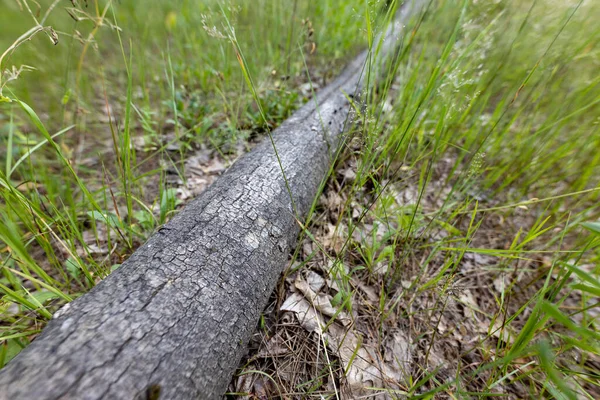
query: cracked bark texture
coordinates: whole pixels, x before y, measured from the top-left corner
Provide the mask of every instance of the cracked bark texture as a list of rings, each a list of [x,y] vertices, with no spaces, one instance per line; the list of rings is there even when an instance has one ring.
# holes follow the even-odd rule
[[[271,143],[266,139],[252,151],[241,158],[216,182],[155,234],[118,269],[88,293],[60,310],[39,337],[0,372],[0,400],[37,399],[216,399],[222,396],[246,348],[247,343],[296,242],[300,227],[294,217],[289,195]],[[366,58],[364,52],[352,62],[336,80],[273,132],[273,136],[300,218],[308,211],[316,193],[332,162],[332,155],[348,122],[350,106],[346,96],[361,89],[361,77]],[[398,27],[388,32],[388,39],[381,54],[390,53]],[[400,19],[407,17],[411,9],[404,6]]]

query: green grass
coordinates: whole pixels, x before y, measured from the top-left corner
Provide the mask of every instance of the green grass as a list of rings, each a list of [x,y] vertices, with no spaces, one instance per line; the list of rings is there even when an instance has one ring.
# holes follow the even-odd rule
[[[368,339],[381,342],[398,321],[410,321],[416,349],[408,380],[399,392],[416,398],[490,396],[567,398],[597,398],[600,392],[598,313],[600,237],[598,228],[600,184],[599,129],[600,101],[599,4],[575,1],[565,4],[544,0],[534,1],[464,2],[458,1],[433,1],[424,13],[408,26],[398,58],[388,63],[346,148],[338,162],[339,169],[352,168],[357,175],[349,181],[332,173],[326,195],[340,195],[341,205],[317,208],[305,233],[311,252],[298,251],[301,264],[333,278],[339,287],[330,291],[332,303],[359,312],[356,324],[368,320],[380,335]],[[448,335],[467,336],[459,327],[478,328],[455,313],[457,302],[486,326],[486,332],[440,366],[429,359],[437,345],[447,346]],[[361,309],[356,281],[372,285],[380,295],[376,317]],[[280,378],[279,383],[289,393],[313,393]],[[342,246],[332,245],[327,225],[332,221]],[[488,260],[473,272],[467,272],[468,258]],[[319,381],[318,362],[337,368],[328,360],[314,361],[314,380]],[[274,376],[278,376],[277,361],[263,365]],[[477,294],[476,305],[469,304],[463,293]],[[453,323],[448,334],[439,325],[444,319]],[[281,327],[275,324],[264,338],[267,342]],[[328,352],[327,346],[315,345],[311,353]],[[453,371],[450,379],[441,372],[448,366]],[[315,387],[322,391],[326,384],[321,381]],[[491,282],[502,281],[499,291]],[[387,268],[382,275],[378,270],[384,264]],[[340,394],[327,391],[330,399]]]
[[[356,176],[344,180],[332,170],[327,191],[341,196],[334,210],[316,203],[302,236],[303,242],[315,245],[313,254],[295,253],[304,267],[326,260],[338,287],[331,301],[341,310],[356,311],[357,281],[375,287],[380,298],[369,320],[382,339],[389,328],[410,320],[416,354],[400,391],[416,398],[498,396],[570,399],[599,397],[598,317],[600,237],[598,200],[600,196],[600,51],[600,4],[592,1],[511,0],[497,1],[432,1],[406,28],[400,51],[380,69],[366,69],[377,79],[336,163],[340,169],[351,168]],[[384,29],[382,4],[335,0],[296,2],[263,1],[258,4],[205,2],[91,2],[76,13],[85,19],[77,23],[57,7],[43,26],[51,24],[60,37],[57,47],[41,31],[2,61],[2,68],[25,65],[36,67],[3,87],[3,95],[14,100],[0,107],[0,136],[6,144],[0,176],[0,254],[1,272],[0,367],[35,336],[58,306],[84,293],[118,265],[156,228],[176,210],[177,200],[160,167],[167,165],[182,173],[183,159],[194,150],[208,146],[226,158],[253,136],[269,133],[303,101],[299,85],[333,77],[350,55],[362,47],[377,45],[376,33]],[[325,390],[325,381],[349,368],[325,350],[326,368],[315,368],[314,378],[286,388],[271,365],[256,373],[255,366],[240,373],[265,375],[280,393],[311,393]],[[476,339],[460,347],[448,370],[433,361],[438,346],[446,346],[470,324],[442,327],[457,319],[457,306],[485,327]],[[2,16],[0,49],[5,49],[36,23],[27,11],[8,1]],[[341,247],[322,240],[331,220],[341,239]],[[107,146],[112,154],[101,153],[95,168],[86,165],[85,159]],[[144,137],[144,152],[131,144]],[[473,305],[467,293],[477,296]]]
[[[168,167],[184,180],[184,159],[198,149],[207,148],[227,161],[236,158],[240,146],[248,148],[248,140],[271,130],[307,99],[296,88],[306,82],[308,70],[321,84],[334,77],[348,59],[366,44],[361,35],[347,35],[361,30],[363,21],[356,9],[362,9],[362,2],[293,0],[293,8],[281,2],[157,1],[38,1],[4,1],[0,15],[0,70],[4,71],[0,80],[0,165],[0,266],[0,311],[0,368],[34,337],[59,306],[85,293],[130,255],[143,240],[170,217],[180,203],[164,172]],[[245,72],[250,73],[256,85],[250,92],[244,81]],[[236,54],[243,48],[247,71],[241,69]]]
[[[400,314],[409,319],[412,301],[427,293],[437,298],[434,315],[419,311],[435,332],[435,319],[443,315],[446,302],[457,298],[452,289],[457,282],[470,278],[462,272],[465,254],[493,255],[498,269],[492,276],[532,267],[538,276],[525,287],[513,280],[488,309],[473,312],[491,321],[488,338],[466,351],[483,354],[478,365],[456,370],[455,378],[445,382],[432,373],[413,371],[413,384],[405,391],[421,398],[443,394],[461,398],[470,392],[492,393],[496,382],[522,382],[531,397],[594,398],[599,394],[597,361],[598,351],[598,244],[597,227],[598,209],[600,168],[598,153],[600,101],[598,3],[574,1],[567,5],[549,1],[517,2],[479,2],[433,1],[422,24],[415,26],[416,36],[397,60],[397,73],[387,82],[395,82],[396,88],[385,87],[373,94],[364,124],[357,133],[362,145],[348,156],[357,161],[358,176],[347,190],[346,211],[338,218],[338,229],[365,231],[365,221],[384,226],[385,235],[364,235],[357,242],[347,235],[347,251],[336,255],[358,273],[361,281],[377,280],[373,266],[385,261],[390,267],[380,283],[390,294],[382,303],[381,325],[400,308]],[[516,332],[509,343],[493,340],[493,321],[500,321],[501,329]],[[414,201],[404,205],[392,191],[416,189]],[[363,218],[352,217],[351,201],[372,206]],[[398,281],[414,276],[410,289],[397,294]],[[509,222],[502,228],[491,229],[488,224],[495,219]],[[522,290],[530,297],[515,304],[514,296]],[[519,369],[519,364],[535,360],[526,373]],[[381,109],[388,98],[395,104],[390,111]],[[430,349],[437,337],[427,332]],[[547,265],[538,266],[542,256]]]

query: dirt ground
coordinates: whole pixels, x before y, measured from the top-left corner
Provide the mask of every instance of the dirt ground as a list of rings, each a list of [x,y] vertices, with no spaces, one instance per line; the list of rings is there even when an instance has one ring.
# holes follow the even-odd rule
[[[496,378],[480,366],[493,362],[506,346],[513,342],[534,308],[528,301],[544,282],[539,277],[547,273],[551,260],[543,255],[535,255],[525,261],[471,252],[432,252],[429,245],[448,235],[444,229],[420,229],[405,243],[393,241],[398,222],[393,219],[394,210],[416,203],[418,195],[418,177],[411,176],[389,183],[386,191],[395,199],[388,221],[377,218],[371,210],[376,200],[367,188],[348,203],[349,184],[356,175],[357,161],[349,157],[338,169],[320,199],[320,205],[310,231],[314,238],[304,237],[295,261],[290,261],[251,342],[249,353],[231,384],[229,398],[249,399],[358,398],[387,399],[408,398],[449,382],[449,387],[434,398],[456,398],[452,393],[470,393],[475,397],[485,389],[489,395],[513,399],[528,398],[531,394],[526,380],[510,379],[516,372],[504,379]],[[485,216],[470,244],[473,248],[508,249],[519,227],[531,225],[535,217],[525,210],[518,210],[512,219],[495,214]],[[436,178],[420,201],[425,210],[439,209],[451,186],[442,184],[452,159],[437,165]],[[368,272],[359,248],[370,241],[382,242],[383,247],[395,244],[396,252],[393,265],[380,261]],[[527,374],[536,359],[518,359],[519,373]],[[429,381],[414,393],[410,393],[410,387],[426,377]],[[500,199],[488,200],[481,198],[480,207],[495,206]],[[524,304],[528,304],[514,321],[505,321]],[[566,302],[575,305],[582,300],[572,293]],[[346,215],[351,215],[355,229],[349,233]],[[340,296],[349,292],[348,304],[340,305]],[[504,296],[505,307],[500,310],[499,299]],[[599,367],[600,358],[587,361]],[[467,227],[471,216],[467,215],[463,223]],[[578,358],[577,353],[562,356]],[[352,211],[343,209],[349,204]]]

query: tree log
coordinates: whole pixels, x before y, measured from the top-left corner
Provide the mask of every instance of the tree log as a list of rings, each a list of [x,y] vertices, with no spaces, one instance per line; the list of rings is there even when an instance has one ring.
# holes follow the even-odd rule
[[[367,56],[363,53],[355,59],[337,79],[274,131],[273,139],[292,194],[295,211],[271,141],[266,140],[240,159],[209,188],[156,233],[114,272],[89,292],[61,309],[38,337],[0,372],[0,400],[87,399],[216,399],[222,396],[246,348],[247,343],[296,242],[299,231],[299,222],[308,211],[321,183],[326,176],[351,110],[347,96],[362,88],[361,77]],[[390,53],[398,27],[388,32],[389,37],[380,54]],[[411,8],[403,7],[401,21],[409,14]]]

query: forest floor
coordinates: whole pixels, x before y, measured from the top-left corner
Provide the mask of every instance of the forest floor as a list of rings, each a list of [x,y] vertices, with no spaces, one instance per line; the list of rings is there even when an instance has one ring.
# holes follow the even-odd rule
[[[230,384],[228,398],[282,398],[468,398],[483,397],[576,399],[600,397],[599,273],[600,243],[600,119],[600,27],[600,4],[592,1],[432,1],[407,24],[398,40],[401,49],[368,93],[328,181],[250,343],[249,352]],[[384,2],[335,0],[279,2],[193,2],[133,1],[37,2],[21,0],[0,5],[0,71],[0,138],[5,144],[0,151],[0,368],[32,341],[58,308],[89,290],[119,265],[162,224],[209,185],[237,159],[338,74],[353,54],[375,42],[386,23]],[[267,118],[261,115],[245,79],[251,76]],[[239,63],[241,50],[249,62]]]

